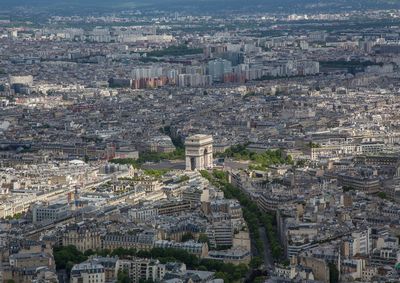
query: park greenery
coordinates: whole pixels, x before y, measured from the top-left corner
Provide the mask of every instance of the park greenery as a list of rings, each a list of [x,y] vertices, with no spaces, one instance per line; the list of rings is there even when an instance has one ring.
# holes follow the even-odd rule
[[[125,270],[119,270],[117,276],[117,283],[130,283],[131,281],[130,276],[129,278],[129,273],[128,271],[124,269]]]
[[[201,233],[198,238],[198,242],[203,243],[207,243],[208,245],[209,246],[210,246],[210,242],[208,237],[207,234]]]
[[[225,150],[225,152],[217,154],[217,157],[232,158],[236,160],[246,161],[250,161],[251,163],[249,166],[250,169],[257,170],[262,170],[264,171],[270,166],[276,165],[293,164],[292,156],[287,156],[285,157],[283,152],[281,149],[273,150],[268,150],[264,152],[260,153],[251,151],[247,149],[247,144],[243,145],[236,145],[229,148]]]
[[[322,146],[320,144],[312,142],[311,140],[309,143],[309,147],[312,148],[319,148]]]
[[[149,63],[160,62],[160,60],[156,58],[150,57],[145,57],[141,56],[138,60],[143,63]]]
[[[171,46],[161,50],[157,50],[146,53],[148,57],[154,57],[173,56],[178,56],[189,55],[200,54],[204,51],[200,48],[190,48],[185,45],[181,45],[177,46]]]
[[[193,269],[216,272],[215,273],[216,278],[224,279],[224,282],[235,282],[244,277],[248,271],[248,267],[244,264],[234,265],[230,263],[224,263],[221,261],[209,259],[201,259],[194,255],[189,253],[185,250],[169,248],[154,248],[149,251],[137,251],[134,249],[130,249],[118,248],[112,251],[106,250],[99,250],[95,251],[89,250],[84,253],[77,250],[75,246],[65,246],[63,247],[56,247],[54,250],[54,256],[57,270],[67,269],[68,275],[74,264],[80,263],[87,260],[91,255],[106,256],[117,256],[120,258],[127,258],[135,256],[142,258],[149,258],[158,259],[161,263],[174,262],[180,262],[185,263],[188,269]],[[126,276],[122,270],[118,275],[118,282],[126,282]]]
[[[347,69],[349,73],[355,74],[357,72],[363,71],[366,67],[374,65],[382,65],[369,61],[356,61],[354,60],[350,61],[339,60],[335,61],[320,61],[320,68],[324,68]]]
[[[56,269],[61,270],[65,269],[67,272],[69,274],[74,264],[80,263],[86,260],[87,258],[88,257],[81,252],[74,246],[72,245],[68,245],[70,246],[60,247],[55,247],[53,251],[54,251],[54,259],[56,263]]]
[[[387,194],[384,192],[378,192],[377,195],[379,197],[382,199],[387,199]]]
[[[307,161],[304,159],[300,159],[296,161],[296,167],[301,168],[305,167],[307,165]]]
[[[192,233],[190,232],[188,232],[184,234],[183,233],[181,241],[184,242],[191,240],[194,240],[194,237]]]
[[[179,183],[181,183],[186,182],[190,180],[190,177],[186,175],[184,175],[179,178]]]
[[[279,243],[276,231],[276,226],[274,214],[262,212],[258,207],[254,201],[253,201],[242,191],[228,182],[227,173],[219,170],[215,170],[211,173],[204,170],[201,173],[203,177],[207,179],[215,186],[221,189],[224,193],[225,198],[231,199],[233,198],[239,201],[243,210],[243,215],[248,227],[251,237],[255,243],[259,258],[264,255],[264,246],[260,234],[259,227],[263,226],[266,231],[270,244],[272,256],[277,260],[281,259],[282,253],[282,248]],[[257,258],[253,263],[253,267],[255,267],[254,262],[260,262]]]
[[[144,173],[147,175],[157,179],[159,179],[167,173],[169,172],[169,169],[144,169]]]
[[[12,216],[8,216],[7,215],[6,220],[16,220],[20,219],[23,215],[22,213],[17,213]]]

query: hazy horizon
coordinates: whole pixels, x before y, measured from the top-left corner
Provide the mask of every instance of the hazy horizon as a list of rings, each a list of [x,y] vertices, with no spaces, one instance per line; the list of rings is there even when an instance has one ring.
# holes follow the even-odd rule
[[[325,11],[329,12],[362,9],[400,8],[400,1],[394,0],[340,0],[336,1],[320,0],[283,0],[279,1],[271,0],[249,0],[245,1],[237,0],[137,0],[88,0],[84,1],[74,0],[1,0],[0,7],[3,11],[13,9],[27,7],[34,10],[41,11],[53,11],[69,13],[77,13],[88,12],[87,9],[92,12],[100,11],[102,12],[107,11],[111,12],[126,9],[139,9],[179,11],[200,12],[222,12],[236,10],[244,10],[266,12],[291,12],[320,11]]]

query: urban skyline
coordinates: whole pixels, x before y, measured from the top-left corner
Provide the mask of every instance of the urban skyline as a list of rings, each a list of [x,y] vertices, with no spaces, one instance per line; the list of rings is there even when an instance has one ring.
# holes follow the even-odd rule
[[[94,1],[2,0],[0,7],[0,282],[70,283],[227,283],[252,282],[279,283],[400,282],[400,2],[385,0],[226,1],[138,0]]]

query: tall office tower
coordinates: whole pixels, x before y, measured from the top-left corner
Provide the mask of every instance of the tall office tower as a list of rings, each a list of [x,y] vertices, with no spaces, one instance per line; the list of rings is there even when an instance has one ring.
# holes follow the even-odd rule
[[[224,75],[230,73],[232,73],[232,65],[230,61],[222,59],[219,59],[211,61],[208,64],[208,68],[209,74],[212,77],[213,81],[223,81]]]

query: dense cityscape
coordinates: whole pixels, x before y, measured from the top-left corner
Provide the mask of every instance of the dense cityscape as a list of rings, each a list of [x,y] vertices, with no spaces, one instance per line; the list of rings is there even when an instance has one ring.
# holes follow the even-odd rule
[[[324,0],[241,1],[125,0],[108,1],[18,0],[0,0],[0,282],[73,283],[221,283],[248,282],[283,283],[400,282],[400,45],[400,2],[381,0],[328,1]]]

